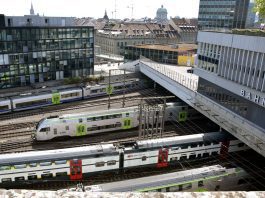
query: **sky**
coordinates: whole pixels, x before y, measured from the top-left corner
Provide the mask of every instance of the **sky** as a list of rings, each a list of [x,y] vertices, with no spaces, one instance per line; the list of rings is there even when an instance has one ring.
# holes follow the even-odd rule
[[[61,16],[84,17],[102,18],[106,8],[109,18],[115,18],[115,1],[116,1],[116,18],[122,19],[127,18],[134,18],[138,19],[143,17],[154,18],[156,14],[157,9],[163,5],[167,9],[168,13],[168,18],[177,16],[190,18],[195,17],[197,18],[198,14],[199,0],[5,0],[0,0],[0,13],[9,16],[21,16],[29,14],[31,2],[33,3],[35,14],[39,13],[40,15],[51,16]],[[132,10],[132,6],[133,8],[133,13]]]

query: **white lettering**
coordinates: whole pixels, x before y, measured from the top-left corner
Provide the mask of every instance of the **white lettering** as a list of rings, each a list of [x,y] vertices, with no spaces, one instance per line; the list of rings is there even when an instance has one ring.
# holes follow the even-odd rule
[[[251,100],[251,93],[249,92],[247,92],[246,97],[247,98],[250,100]]]
[[[241,96],[245,96],[245,90],[242,89],[241,92]]]
[[[255,95],[254,100],[254,102],[259,103],[260,97],[261,96]]]

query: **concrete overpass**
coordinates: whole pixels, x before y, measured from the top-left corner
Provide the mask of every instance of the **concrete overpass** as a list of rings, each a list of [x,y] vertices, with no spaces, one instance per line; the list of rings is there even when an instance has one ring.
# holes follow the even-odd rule
[[[233,112],[201,94],[197,92],[198,82],[198,76],[191,74],[186,71],[177,71],[177,67],[173,66],[165,65],[153,62],[152,61],[143,59],[139,61],[139,68],[141,72],[168,90],[191,106],[204,115],[232,134],[246,144],[255,150],[262,155],[265,156],[265,129],[261,128],[253,123],[238,115]]]

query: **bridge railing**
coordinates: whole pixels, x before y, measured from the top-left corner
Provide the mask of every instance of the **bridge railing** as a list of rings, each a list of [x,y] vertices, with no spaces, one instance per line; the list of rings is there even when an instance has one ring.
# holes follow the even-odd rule
[[[184,74],[169,68],[169,67],[166,66],[155,62],[150,61],[147,59],[146,59],[139,61],[146,65],[162,74],[171,79],[175,81],[181,85],[191,90],[196,92],[198,87],[198,79],[193,79],[190,77],[194,74],[190,74],[190,76],[184,75]]]

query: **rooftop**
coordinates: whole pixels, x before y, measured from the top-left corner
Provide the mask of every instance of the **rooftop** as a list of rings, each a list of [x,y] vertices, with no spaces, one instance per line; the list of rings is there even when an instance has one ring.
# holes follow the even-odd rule
[[[197,45],[193,44],[185,44],[169,45],[153,44],[147,45],[149,44],[144,44],[146,45],[139,45],[133,46],[137,48],[152,49],[159,50],[170,51],[179,52],[186,51],[195,50],[197,49]]]

